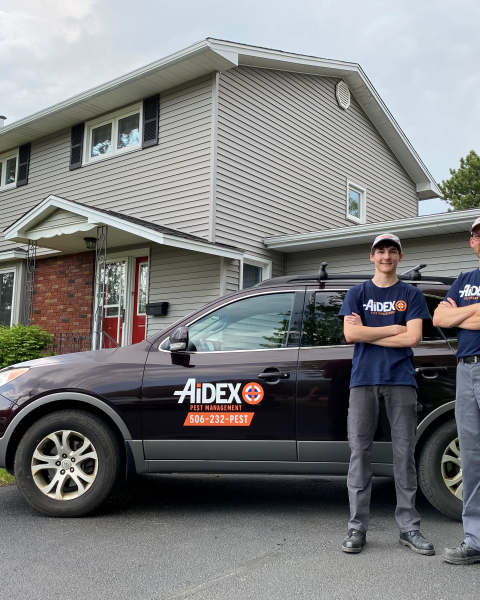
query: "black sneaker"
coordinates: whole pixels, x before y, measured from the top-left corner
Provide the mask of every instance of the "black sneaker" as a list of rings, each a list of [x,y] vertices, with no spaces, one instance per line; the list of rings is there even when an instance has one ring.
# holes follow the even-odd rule
[[[426,540],[418,530],[408,532],[404,533],[400,533],[400,537],[399,540],[400,544],[410,547],[414,552],[425,555],[435,555],[434,545]]]
[[[463,541],[458,548],[447,548],[444,550],[443,559],[446,562],[452,564],[461,564],[468,565],[473,564],[480,561],[480,552],[470,547]]]
[[[366,533],[355,529],[350,529],[342,545],[342,550],[347,553],[360,553],[363,547],[366,543]]]

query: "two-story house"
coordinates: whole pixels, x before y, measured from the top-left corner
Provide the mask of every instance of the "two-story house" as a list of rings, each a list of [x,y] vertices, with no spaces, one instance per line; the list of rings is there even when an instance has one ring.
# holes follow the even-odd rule
[[[272,276],[316,271],[321,261],[330,262],[330,269],[353,272],[369,269],[368,252],[372,238],[385,229],[399,235],[405,244],[405,269],[425,261],[431,270],[454,274],[476,265],[468,247],[468,228],[480,211],[418,217],[418,201],[441,196],[436,183],[358,64],[316,58],[212,39],[207,39],[165,58],[22,119],[0,129],[0,201],[2,228],[0,239],[0,323],[33,322],[52,332],[85,332],[99,328],[123,345],[141,340],[209,301]]]

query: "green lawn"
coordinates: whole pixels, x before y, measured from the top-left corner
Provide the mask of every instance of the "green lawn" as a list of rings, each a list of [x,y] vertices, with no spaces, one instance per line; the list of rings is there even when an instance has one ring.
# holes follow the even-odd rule
[[[3,469],[0,469],[0,486],[8,485],[14,483],[15,479]]]

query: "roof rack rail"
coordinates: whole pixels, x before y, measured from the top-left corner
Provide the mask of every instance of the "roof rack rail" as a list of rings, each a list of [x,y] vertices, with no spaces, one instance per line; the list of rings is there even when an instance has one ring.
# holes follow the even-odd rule
[[[305,282],[309,282],[321,284],[327,281],[365,281],[372,278],[372,274],[329,274],[327,271],[328,262],[322,262],[320,266],[318,274],[289,276],[277,277],[257,283],[255,287],[260,287],[290,283]],[[419,271],[428,265],[422,263],[397,276],[399,280],[408,281],[416,281],[441,283],[447,285],[452,285],[456,278],[443,276],[424,276]]]

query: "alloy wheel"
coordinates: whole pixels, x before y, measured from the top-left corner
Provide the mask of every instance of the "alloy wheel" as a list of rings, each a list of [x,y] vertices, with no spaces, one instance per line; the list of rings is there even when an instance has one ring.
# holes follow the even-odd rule
[[[98,458],[96,450],[90,440],[82,434],[71,430],[60,430],[46,436],[36,448],[31,461],[31,470],[34,482],[42,493],[55,500],[67,501],[80,497],[91,487],[97,477],[98,469]]]
[[[441,466],[442,477],[445,484],[452,494],[454,494],[458,499],[463,500],[463,484],[459,443],[458,437],[449,444],[442,455]]]

